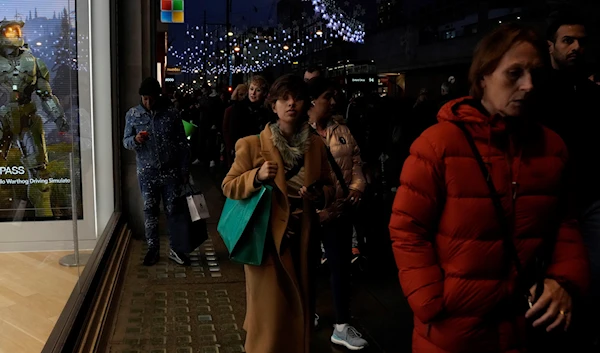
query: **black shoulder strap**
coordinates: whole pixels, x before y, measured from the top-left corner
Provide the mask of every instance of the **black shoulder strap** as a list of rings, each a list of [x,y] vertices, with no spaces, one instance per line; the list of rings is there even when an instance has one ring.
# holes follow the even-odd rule
[[[341,170],[335,159],[331,153],[331,152],[328,146],[325,146],[328,162],[329,160],[330,167],[331,167],[339,182],[343,192],[344,197],[348,196],[349,194],[349,190],[348,186],[347,186]]]
[[[455,125],[461,129],[465,136],[476,159],[482,174],[486,181],[495,210],[501,232],[503,235],[503,242],[506,253],[513,261],[518,275],[522,274],[522,266],[518,256],[518,252],[512,239],[510,227],[503,208],[499,194],[497,192],[492,179],[479,151],[476,146],[472,136],[462,122],[454,122]]]
[[[328,161],[332,170],[334,173],[342,189],[344,197],[349,196],[349,189],[346,183],[342,172],[340,168],[327,145],[325,145],[326,152]],[[317,136],[321,137],[315,129],[311,127],[311,132]]]
[[[286,172],[285,176],[286,180],[289,180],[299,173],[300,169],[304,166],[304,157],[302,157],[290,170]]]

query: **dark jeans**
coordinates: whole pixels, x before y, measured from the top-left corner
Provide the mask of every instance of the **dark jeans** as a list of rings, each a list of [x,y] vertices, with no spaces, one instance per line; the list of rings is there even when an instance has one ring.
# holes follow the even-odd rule
[[[351,290],[350,279],[351,265],[352,243],[352,222],[347,218],[343,218],[327,223],[322,230],[324,248],[331,274],[330,279],[337,324],[341,324],[348,323],[350,318],[350,298]]]
[[[351,222],[356,232],[357,238],[352,240],[352,246],[357,247],[362,255],[368,255],[368,248],[366,245],[369,236],[373,226],[373,223],[369,217],[369,213],[373,211],[373,199],[370,188],[368,186],[362,196],[362,201],[358,207],[351,210],[349,214],[351,218],[347,220]],[[353,243],[356,239],[357,244]]]
[[[596,297],[600,296],[600,200],[590,206],[583,214],[580,221],[580,224],[585,244],[588,251],[591,267],[591,295]]]
[[[597,319],[600,314],[600,304],[597,299],[600,298],[600,200],[590,206],[582,215],[580,221],[580,225],[583,237],[589,256],[591,267],[591,297],[589,301],[589,306],[586,310],[586,314],[591,319],[587,322],[593,327],[590,327],[591,334],[597,343],[600,338],[600,326],[597,322]]]
[[[144,206],[145,230],[145,236],[149,248],[158,248],[160,243],[158,230],[160,210],[160,201],[162,199],[166,217],[170,220],[173,216],[175,205],[175,201],[181,192],[181,181],[177,173],[170,171],[169,174],[165,172],[143,172],[138,175]],[[170,236],[170,243],[172,244]]]

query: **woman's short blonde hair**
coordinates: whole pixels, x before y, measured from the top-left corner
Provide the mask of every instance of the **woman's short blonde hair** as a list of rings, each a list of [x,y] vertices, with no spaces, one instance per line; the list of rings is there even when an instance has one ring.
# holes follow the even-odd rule
[[[248,86],[245,84],[240,84],[238,85],[237,85],[231,96],[231,100],[238,101],[243,100],[248,93]]]
[[[250,80],[248,84],[248,89],[252,83],[253,84],[259,87],[264,91],[267,92],[269,89],[269,85],[266,79],[263,77],[259,75],[254,75]]]

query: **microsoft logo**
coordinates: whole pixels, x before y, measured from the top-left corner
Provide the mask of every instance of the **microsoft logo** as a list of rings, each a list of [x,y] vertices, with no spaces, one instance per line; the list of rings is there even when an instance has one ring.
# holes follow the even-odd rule
[[[184,0],[161,0],[161,22],[166,23],[184,23]]]

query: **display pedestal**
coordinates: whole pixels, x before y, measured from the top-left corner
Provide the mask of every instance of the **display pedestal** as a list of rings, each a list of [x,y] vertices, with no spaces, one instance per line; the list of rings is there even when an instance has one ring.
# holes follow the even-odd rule
[[[91,254],[83,253],[84,254],[79,254],[78,260],[75,255],[76,254],[70,254],[63,257],[59,259],[59,264],[63,266],[69,267],[73,267],[84,266],[86,265],[89,259]]]

